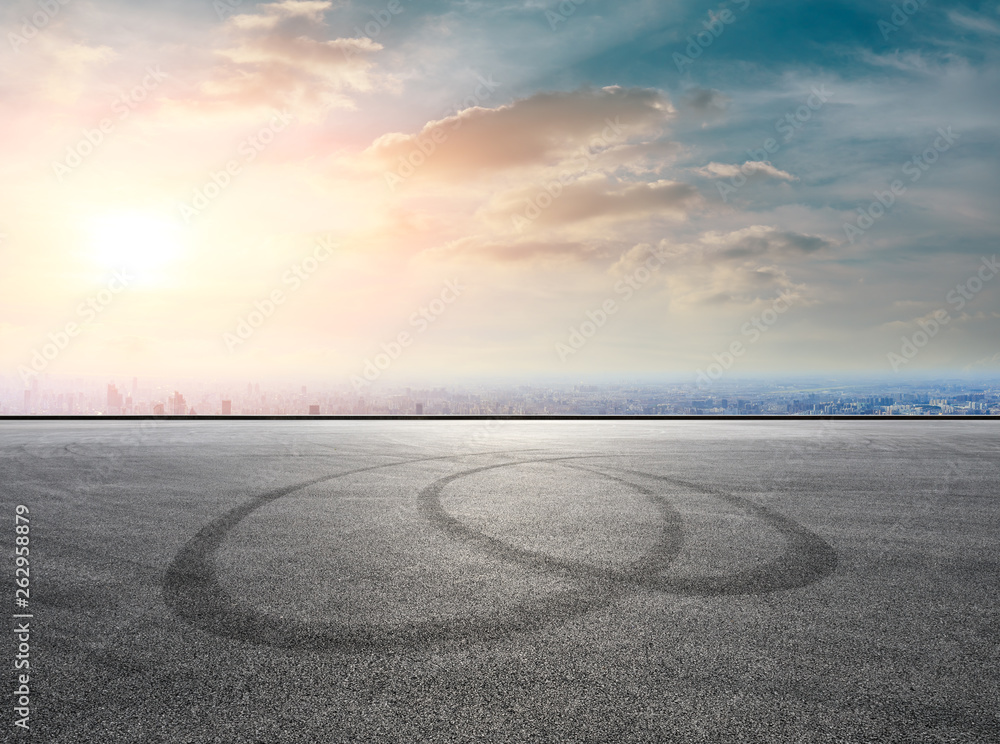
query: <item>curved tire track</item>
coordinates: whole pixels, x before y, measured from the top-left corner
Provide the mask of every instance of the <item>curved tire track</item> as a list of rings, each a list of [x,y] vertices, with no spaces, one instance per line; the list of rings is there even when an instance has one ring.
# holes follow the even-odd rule
[[[838,556],[835,549],[820,536],[791,519],[769,508],[733,494],[676,478],[617,468],[612,468],[619,472],[667,483],[711,496],[740,509],[772,527],[785,538],[787,545],[783,553],[759,568],[734,574],[693,578],[652,577],[639,583],[645,588],[686,595],[735,595],[758,594],[801,588],[827,577],[835,571],[838,564]]]
[[[691,578],[671,577],[662,573],[679,555],[684,543],[683,519],[667,498],[639,482],[568,462],[605,455],[575,456],[512,461],[471,468],[438,479],[421,490],[417,497],[419,513],[442,532],[493,558],[576,582],[577,589],[540,601],[526,601],[511,608],[502,616],[420,621],[397,627],[333,622],[311,623],[269,615],[240,604],[221,586],[213,566],[213,558],[230,532],[260,507],[310,486],[358,473],[428,461],[456,460],[465,454],[414,459],[366,467],[320,477],[267,492],[227,512],[201,529],[177,554],[165,573],[161,593],[174,615],[207,632],[250,644],[292,649],[356,652],[371,648],[424,645],[444,641],[473,640],[481,642],[503,638],[560,619],[577,616],[605,606],[630,590],[641,589],[684,595],[733,595],[765,593],[803,587],[830,575],[837,566],[837,552],[819,536],[785,516],[747,499],[675,478],[614,467],[615,473],[667,483],[720,499],[771,526],[786,539],[786,551],[760,568],[734,574]],[[446,511],[440,500],[447,486],[465,477],[501,468],[540,463],[551,463],[591,473],[622,484],[646,496],[661,512],[664,527],[658,541],[642,560],[624,569],[611,569],[559,559],[545,553],[519,548],[465,525]],[[527,454],[530,450],[482,454],[496,455]]]
[[[361,468],[316,478],[268,492],[232,509],[204,527],[181,549],[167,569],[162,585],[163,599],[174,614],[192,625],[212,634],[255,645],[292,649],[358,652],[375,647],[413,646],[472,638],[479,640],[496,639],[537,627],[554,618],[583,614],[609,602],[612,596],[598,584],[541,603],[527,602],[516,605],[501,618],[494,617],[412,622],[404,627],[385,627],[336,623],[310,623],[266,614],[241,605],[222,587],[212,564],[214,555],[230,532],[255,511],[265,505],[309,486],[362,472],[427,461],[456,459],[465,455],[422,458]],[[510,466],[532,461],[516,461],[488,467]],[[526,449],[512,454],[525,454]]]
[[[623,571],[557,559],[544,553],[515,547],[466,525],[446,512],[440,501],[444,487],[463,477],[510,464],[486,466],[448,476],[428,486],[420,494],[421,510],[429,520],[452,537],[465,541],[492,557],[542,571],[555,571],[578,580],[588,579],[607,582],[626,582],[634,587],[675,594],[705,596],[761,594],[804,587],[831,574],[837,567],[837,552],[821,537],[781,514],[741,497],[674,478],[617,468],[611,470],[671,484],[711,496],[740,509],[772,527],[786,539],[786,548],[783,553],[759,568],[733,574],[692,578],[666,576],[661,573],[679,554],[684,542],[682,519],[667,499],[644,487],[601,471],[564,462],[583,458],[578,456],[534,461],[558,463],[566,467],[593,473],[628,485],[651,499],[664,515],[664,534],[643,562]]]

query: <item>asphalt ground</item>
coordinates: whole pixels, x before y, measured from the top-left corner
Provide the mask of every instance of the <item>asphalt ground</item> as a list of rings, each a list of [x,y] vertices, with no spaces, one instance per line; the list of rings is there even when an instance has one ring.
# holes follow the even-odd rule
[[[15,508],[28,506],[30,522],[30,735],[14,727],[13,694],[5,695],[4,736],[48,742],[640,742],[1000,742],[1000,425],[991,421],[672,421],[32,422],[0,422],[0,502],[6,607],[14,607]],[[17,641],[11,633],[2,665],[12,694]]]

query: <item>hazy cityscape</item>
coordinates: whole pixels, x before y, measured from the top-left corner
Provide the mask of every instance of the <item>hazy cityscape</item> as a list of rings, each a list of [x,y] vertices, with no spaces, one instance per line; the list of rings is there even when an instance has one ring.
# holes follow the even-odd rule
[[[494,383],[381,387],[357,390],[348,385],[337,385],[248,382],[239,384],[191,381],[175,382],[130,378],[99,381],[92,379],[63,380],[35,377],[28,388],[9,378],[0,385],[0,416],[92,416],[96,415],[183,416],[422,415],[426,416],[629,415],[775,415],[814,416],[818,415],[917,416],[951,415],[1000,416],[1000,380],[926,380],[905,382],[869,380],[805,379],[768,382],[756,380],[718,382],[707,390],[689,382],[633,382],[516,384]]]

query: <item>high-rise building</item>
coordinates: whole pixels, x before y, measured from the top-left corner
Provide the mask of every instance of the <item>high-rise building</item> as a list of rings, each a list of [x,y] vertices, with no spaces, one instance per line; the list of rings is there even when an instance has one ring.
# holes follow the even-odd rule
[[[423,404],[421,403],[417,403],[415,408],[416,414],[417,415],[423,415]]]
[[[171,415],[185,415],[187,412],[187,406],[182,394],[175,390],[174,395],[169,398],[169,411]]]
[[[106,413],[110,415],[120,415],[123,411],[123,397],[114,384],[110,383],[107,388]]]
[[[320,415],[320,405],[309,405],[309,415]]]
[[[232,400],[221,400],[221,411],[222,415],[231,415],[232,411]]]

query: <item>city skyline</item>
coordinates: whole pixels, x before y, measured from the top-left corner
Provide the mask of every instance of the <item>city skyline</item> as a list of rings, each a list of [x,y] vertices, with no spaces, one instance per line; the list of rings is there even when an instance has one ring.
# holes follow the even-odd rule
[[[514,416],[1000,416],[1000,378],[975,383],[967,379],[937,379],[894,381],[870,379],[812,378],[769,380],[730,379],[706,386],[683,381],[567,382],[546,384],[489,382],[461,385],[404,386],[378,385],[359,391],[340,384],[303,385],[263,381],[241,383],[188,380],[144,380],[134,377],[129,381],[109,382],[105,386],[95,380],[39,380],[22,394],[18,385],[0,382],[0,416],[137,416],[146,417],[197,416]]]

